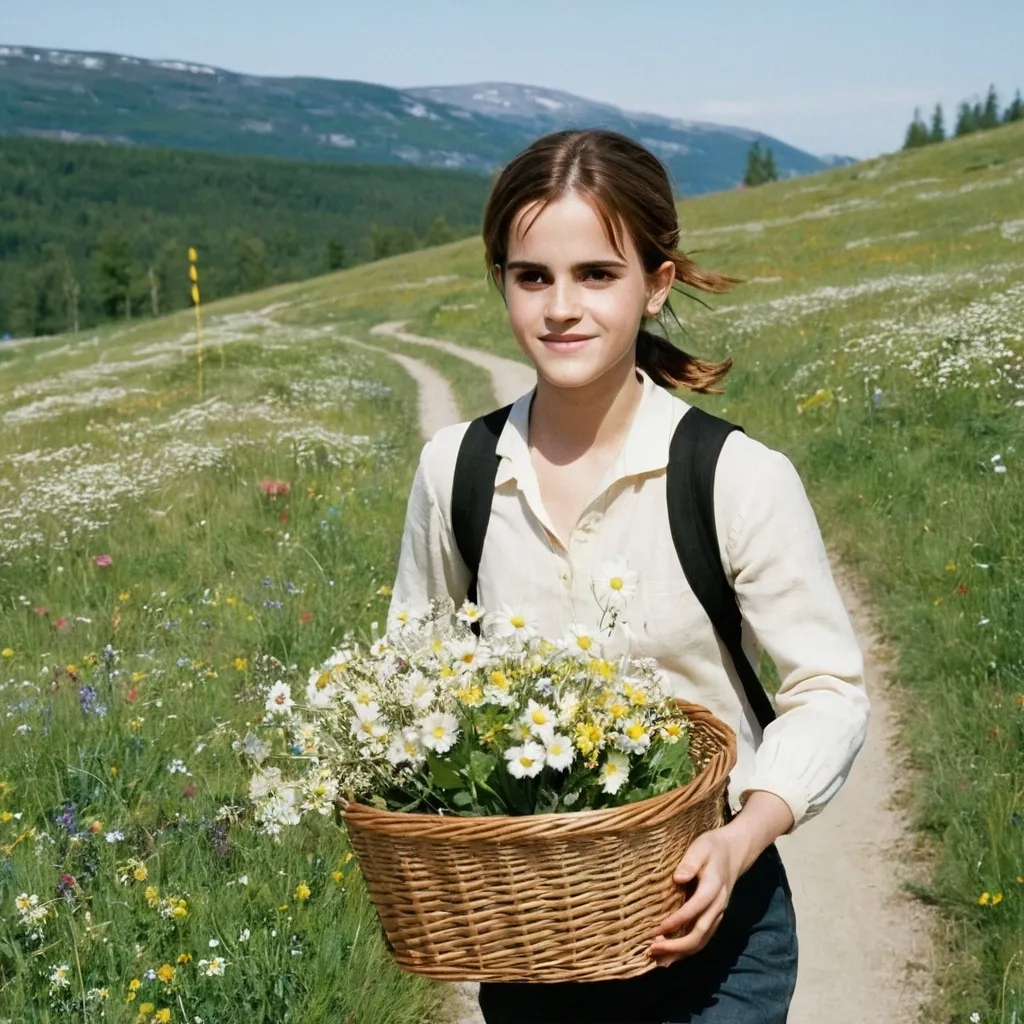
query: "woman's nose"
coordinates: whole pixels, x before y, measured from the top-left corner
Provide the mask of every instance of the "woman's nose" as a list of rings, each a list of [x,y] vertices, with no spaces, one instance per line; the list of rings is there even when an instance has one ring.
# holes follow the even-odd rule
[[[545,309],[545,315],[548,319],[560,322],[579,319],[581,315],[577,291],[573,282],[555,280],[547,292],[547,301]]]

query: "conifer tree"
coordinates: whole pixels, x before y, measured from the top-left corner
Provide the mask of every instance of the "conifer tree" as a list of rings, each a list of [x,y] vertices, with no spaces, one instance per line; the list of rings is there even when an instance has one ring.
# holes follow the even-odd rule
[[[748,150],[747,165],[743,181],[745,186],[752,187],[771,181],[779,180],[773,152],[769,146],[762,150],[759,140],[755,141]]]
[[[915,148],[926,145],[931,141],[928,128],[921,118],[920,109],[916,107],[913,120],[908,127],[903,148],[908,149]]]
[[[954,132],[956,137],[966,135],[978,130],[978,122],[974,110],[968,102],[962,102],[958,109],[957,119]]]
[[[944,116],[941,104],[937,104],[933,113],[929,135],[929,142],[933,143],[942,142],[946,137],[945,133]]]
[[[1024,100],[1022,100],[1021,91],[1018,89],[1013,100],[1006,109],[1003,116],[1004,123],[1009,123],[1024,120]]]
[[[987,93],[984,105],[980,112],[979,125],[982,129],[989,129],[998,126],[1000,120],[998,100],[994,85],[990,85],[989,89]]]

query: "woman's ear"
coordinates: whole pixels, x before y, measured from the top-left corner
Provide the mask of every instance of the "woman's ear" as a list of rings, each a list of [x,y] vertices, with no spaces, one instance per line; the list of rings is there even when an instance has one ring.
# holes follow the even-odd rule
[[[676,276],[676,266],[671,260],[667,260],[648,276],[648,285],[647,302],[645,308],[645,316],[652,317],[658,313],[668,297]]]
[[[491,275],[504,300],[504,277],[503,268],[500,263],[493,263],[490,269]]]

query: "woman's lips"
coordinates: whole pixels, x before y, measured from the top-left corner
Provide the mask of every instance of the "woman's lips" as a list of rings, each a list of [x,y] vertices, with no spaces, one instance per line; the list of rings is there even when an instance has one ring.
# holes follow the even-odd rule
[[[592,336],[588,336],[580,334],[568,334],[558,335],[548,334],[540,338],[541,341],[552,343],[566,343],[579,342],[591,340]]]

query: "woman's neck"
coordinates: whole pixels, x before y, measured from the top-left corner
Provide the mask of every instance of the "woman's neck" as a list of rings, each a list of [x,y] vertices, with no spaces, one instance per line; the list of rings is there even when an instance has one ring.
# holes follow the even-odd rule
[[[617,451],[625,438],[643,394],[643,383],[636,371],[635,362],[623,359],[623,368],[616,367],[588,385],[572,388],[559,388],[538,377],[536,392],[531,405],[529,425],[529,446],[543,452],[548,461],[562,464],[574,461],[590,451]]]

